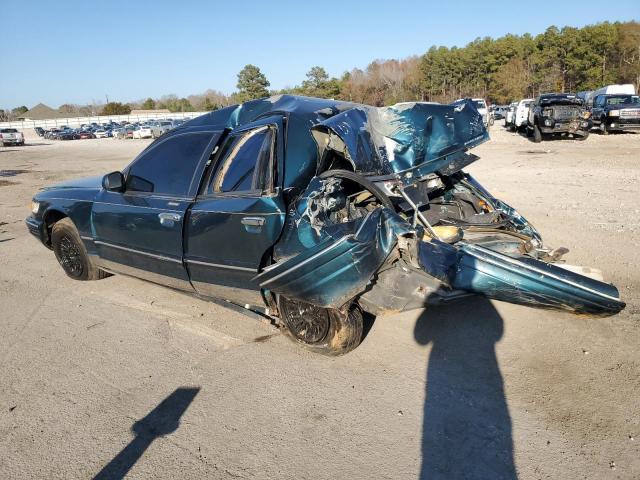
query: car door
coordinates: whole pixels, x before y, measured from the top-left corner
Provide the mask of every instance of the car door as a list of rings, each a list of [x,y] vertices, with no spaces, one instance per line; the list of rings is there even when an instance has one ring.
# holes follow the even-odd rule
[[[120,273],[128,274],[180,289],[192,290],[183,260],[183,231],[185,216],[196,194],[202,174],[211,152],[222,132],[204,131],[180,132],[155,142],[136,159],[125,172],[125,190],[121,192],[101,190],[92,209],[94,240],[100,263],[103,267]]]
[[[283,123],[281,118],[272,117],[252,124],[232,133],[225,141],[190,213],[186,231],[185,260],[193,286],[200,294],[228,300],[241,304],[262,304],[259,286],[253,279],[264,261],[265,255],[277,240],[282,230],[286,216],[280,187],[283,158]]]

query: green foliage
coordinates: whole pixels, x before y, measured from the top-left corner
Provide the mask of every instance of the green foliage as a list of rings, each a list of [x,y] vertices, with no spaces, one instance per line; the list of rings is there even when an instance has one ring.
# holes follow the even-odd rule
[[[209,97],[205,97],[205,99],[201,107],[203,111],[213,111],[218,109],[219,107],[217,104],[213,103]]]
[[[172,112],[187,112],[195,110],[190,102],[187,98],[179,98],[175,95],[166,95],[156,102],[156,108],[161,109],[167,109]]]
[[[156,103],[153,99],[149,97],[143,103],[142,102],[141,109],[148,110],[152,110],[156,109]]]
[[[295,89],[304,95],[323,98],[336,98],[340,93],[340,81],[334,78],[330,78],[325,69],[319,66],[313,66],[306,75],[307,79],[303,81],[301,87]]]
[[[259,68],[248,63],[237,75],[238,80],[237,83],[238,92],[236,96],[239,102],[243,102],[268,96],[270,92],[266,89],[271,85]]]
[[[532,97],[544,92],[592,90],[611,83],[634,83],[637,87],[640,82],[640,26],[639,22],[613,23],[604,22],[579,29],[571,27],[558,28],[553,26],[535,37],[527,34],[521,36],[509,35],[496,39],[477,39],[462,48],[431,47],[422,58],[419,67],[424,98],[433,101],[450,101],[460,97],[483,97],[498,103],[505,103],[519,98]]]
[[[18,116],[23,114],[29,110],[26,106],[23,105],[12,109],[11,112],[13,115]]]
[[[110,102],[105,104],[102,110],[101,115],[125,115],[131,113],[131,108],[129,105],[118,102]]]

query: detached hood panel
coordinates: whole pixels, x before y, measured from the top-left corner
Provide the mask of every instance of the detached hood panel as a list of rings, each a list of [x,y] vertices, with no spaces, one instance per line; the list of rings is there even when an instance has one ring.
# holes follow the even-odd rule
[[[424,103],[403,103],[388,107],[376,107],[358,106],[333,116],[310,128],[319,149],[319,160],[318,171],[325,169],[331,153],[336,152],[350,162],[358,173],[375,176],[386,176],[398,174],[420,166],[420,176],[446,169],[455,160],[459,161],[459,154],[489,139],[480,114],[470,101],[462,101],[447,105]]]

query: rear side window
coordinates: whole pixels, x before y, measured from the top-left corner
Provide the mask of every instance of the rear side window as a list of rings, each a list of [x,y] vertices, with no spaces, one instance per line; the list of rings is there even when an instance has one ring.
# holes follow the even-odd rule
[[[275,135],[275,128],[264,126],[241,134],[232,136],[226,144],[217,169],[207,189],[207,194],[231,192],[261,191],[270,188]]]
[[[159,194],[183,197],[187,195],[195,170],[201,157],[211,138],[211,133],[197,132],[171,137],[144,153],[130,168],[127,177],[127,191],[153,192]]]

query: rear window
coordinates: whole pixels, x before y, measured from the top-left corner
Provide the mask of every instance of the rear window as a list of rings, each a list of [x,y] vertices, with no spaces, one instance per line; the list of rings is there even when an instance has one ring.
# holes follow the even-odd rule
[[[2,133],[18,133],[18,129],[6,128],[1,130],[0,131]]]

